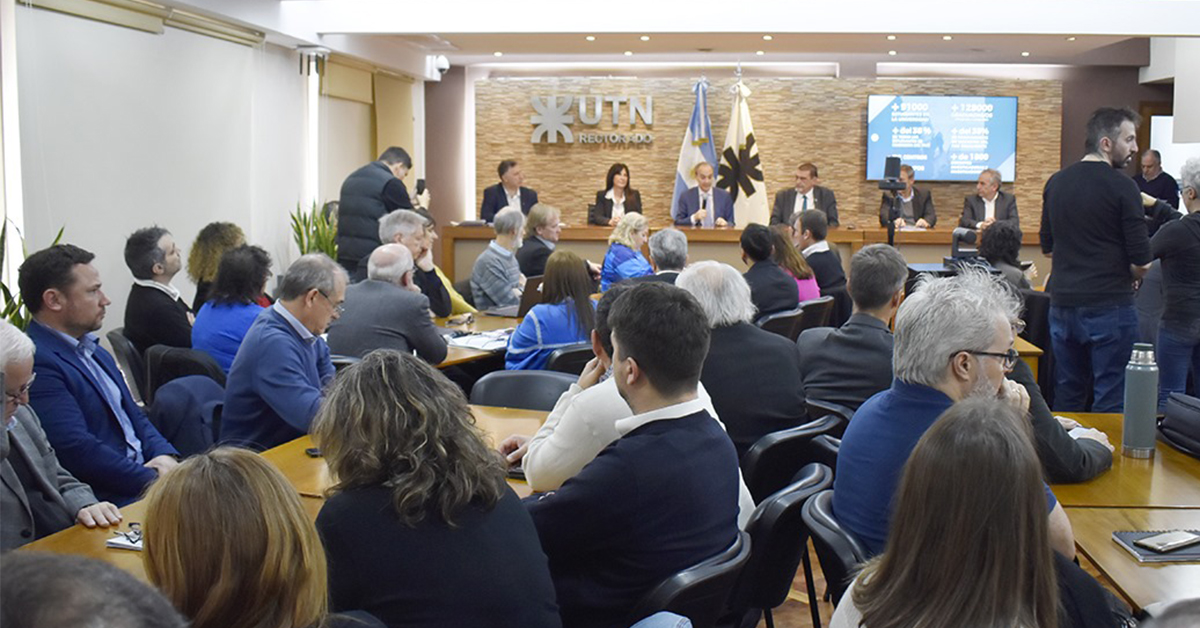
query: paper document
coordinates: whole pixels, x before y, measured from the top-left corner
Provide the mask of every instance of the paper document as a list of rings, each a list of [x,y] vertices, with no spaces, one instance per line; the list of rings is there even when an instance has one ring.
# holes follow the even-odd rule
[[[494,352],[504,350],[507,346],[509,338],[513,332],[512,328],[471,334],[449,339],[447,343],[451,346]]]

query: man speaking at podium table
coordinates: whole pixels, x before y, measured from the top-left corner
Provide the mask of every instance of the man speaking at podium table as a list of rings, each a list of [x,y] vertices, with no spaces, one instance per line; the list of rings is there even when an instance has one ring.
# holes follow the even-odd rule
[[[735,224],[733,202],[729,193],[719,188],[714,188],[714,169],[708,162],[703,162],[695,167],[694,173],[698,185],[685,191],[679,198],[678,208],[674,217],[675,224],[680,226],[715,227],[733,226]]]

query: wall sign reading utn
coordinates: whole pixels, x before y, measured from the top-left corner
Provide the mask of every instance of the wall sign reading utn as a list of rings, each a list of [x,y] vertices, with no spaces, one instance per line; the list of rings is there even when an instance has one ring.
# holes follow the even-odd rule
[[[575,96],[531,96],[530,101],[535,113],[530,116],[530,122],[534,127],[531,136],[531,143],[558,143],[561,136],[563,143],[594,144],[598,143],[621,144],[648,144],[653,142],[653,136],[648,130],[633,132],[639,118],[646,127],[653,127],[653,96],[621,96],[579,95]],[[579,124],[595,127],[605,118],[606,108],[611,116],[612,124],[618,128],[621,122],[623,105],[628,117],[629,132],[625,132],[615,129],[611,131],[583,131],[576,133],[572,128],[577,121],[572,111],[573,104],[577,107]]]

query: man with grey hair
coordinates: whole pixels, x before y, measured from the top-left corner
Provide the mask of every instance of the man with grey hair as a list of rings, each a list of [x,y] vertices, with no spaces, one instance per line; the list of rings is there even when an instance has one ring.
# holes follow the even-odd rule
[[[366,280],[350,286],[346,290],[346,304],[342,315],[329,327],[328,342],[331,351],[337,354],[361,358],[374,349],[384,348],[410,353],[414,351],[429,363],[436,365],[446,358],[447,347],[430,318],[428,299],[422,295],[413,281],[413,260],[410,250],[401,244],[386,244],[377,248],[369,257],[369,274]]]
[[[1179,199],[1181,191],[1181,186],[1171,175],[1163,171],[1160,151],[1153,149],[1148,149],[1141,155],[1141,172],[1132,178],[1142,193],[1165,202],[1175,209],[1179,209]]]
[[[432,246],[435,237],[426,217],[415,211],[400,208],[382,217],[379,222],[379,239],[384,244],[394,243],[403,245],[410,251],[414,266],[412,281],[419,291],[429,299],[429,307],[435,316],[443,317],[451,315],[452,306],[450,297],[447,289],[436,272],[433,261]],[[369,254],[362,258],[352,278],[352,282],[356,283],[368,277]]]
[[[514,308],[518,306],[526,281],[525,275],[521,274],[515,252],[522,246],[521,231],[525,216],[516,207],[506,207],[495,215],[493,226],[496,236],[477,259],[473,267],[470,283],[475,307],[483,311],[500,308]]]
[[[1170,393],[1184,391],[1189,370],[1193,372],[1193,381],[1200,379],[1200,157],[1193,157],[1186,162],[1181,171],[1183,201],[1188,214],[1182,218],[1163,225],[1151,240],[1151,250],[1154,257],[1161,260],[1163,281],[1165,291],[1164,308],[1156,346],[1160,371],[1159,410],[1163,411]]]
[[[893,357],[894,379],[892,386],[867,400],[856,412],[843,437],[835,477],[833,510],[838,521],[874,555],[883,551],[888,534],[891,502],[910,452],[932,423],[958,400],[974,397],[997,397],[1010,403],[1023,414],[1029,409],[1029,395],[1023,387],[1004,378],[1019,358],[1013,347],[1020,306],[1019,298],[994,278],[981,271],[967,269],[958,276],[942,278],[923,277],[915,291],[899,307],[896,319]],[[1052,546],[1067,557],[1074,557],[1073,537],[1064,510],[1046,487]]]
[[[751,323],[755,313],[749,285],[741,274],[731,266],[713,261],[701,261],[688,266],[677,278],[676,285],[694,295],[707,316],[711,327],[710,346],[701,375],[701,379],[741,458],[757,440],[766,434],[802,424],[806,419],[805,401],[800,385],[799,357],[794,344],[784,337],[761,329]]]
[[[999,171],[992,169],[985,169],[980,174],[976,184],[977,194],[965,196],[962,216],[960,220],[960,227],[981,230],[998,221],[1007,221],[1019,227],[1019,216],[1015,197],[1000,190],[1001,178]]]
[[[889,387],[892,382],[892,363],[893,337],[888,325],[903,298],[908,269],[904,257],[893,247],[883,244],[873,244],[863,248],[852,256],[848,288],[853,304],[853,314],[840,328],[822,327],[806,330],[797,339],[802,387],[805,397],[839,405],[854,411],[871,396]]]
[[[668,228],[656,232],[649,238],[650,260],[655,270],[654,274],[637,277],[629,279],[629,283],[638,283],[648,281],[659,281],[674,284],[679,274],[687,264],[688,250],[687,236],[680,230],[673,228]]]
[[[342,312],[348,278],[344,269],[324,254],[313,253],[299,257],[289,268],[279,284],[277,302],[258,316],[245,336],[229,372],[220,438],[220,442],[262,450],[277,446],[306,434],[323,397],[323,388],[335,377],[329,347],[320,336]]]

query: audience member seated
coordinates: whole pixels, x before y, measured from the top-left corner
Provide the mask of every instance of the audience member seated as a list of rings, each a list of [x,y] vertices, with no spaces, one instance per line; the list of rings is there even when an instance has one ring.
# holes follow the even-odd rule
[[[824,212],[816,210],[810,210],[797,215],[794,225],[794,236],[797,240],[797,245],[814,274],[822,295],[828,295],[833,291],[846,287],[846,278],[840,257],[836,250],[832,249],[826,240],[828,228]]]
[[[795,309],[799,303],[798,288],[795,279],[780,267],[773,259],[773,243],[770,229],[760,224],[751,223],[743,231],[740,237],[743,262],[752,265],[743,275],[751,290],[751,299],[757,311],[756,317]]]
[[[451,304],[451,316],[477,312],[476,308],[469,304],[463,296],[454,288],[453,283],[444,273],[440,267],[434,265],[433,270],[441,281],[449,296]],[[430,243],[430,250],[439,238],[436,232],[436,219],[424,208],[416,210],[426,221],[425,231]]]
[[[1030,284],[1020,266],[1020,256],[1022,240],[1022,233],[1016,225],[1006,220],[995,224],[984,231],[981,236],[978,252],[991,266],[1000,272],[1002,277],[1015,289],[1031,289]]]
[[[429,301],[429,307],[435,316],[443,317],[451,314],[452,308],[449,293],[435,269],[432,257],[432,244],[436,237],[429,225],[429,220],[423,215],[415,211],[400,209],[385,215],[379,222],[379,237],[383,244],[393,243],[400,244],[409,249],[414,264],[412,282]],[[367,278],[370,251],[361,260],[352,281],[357,282]]]
[[[614,302],[608,321],[612,329],[613,375],[620,393],[635,414],[619,422],[617,429],[622,435],[559,489],[526,499],[550,565],[564,624],[567,628],[624,625],[635,602],[668,576],[728,549],[738,536],[738,467],[736,453],[728,437],[704,407],[697,389],[710,334],[703,310],[688,293],[653,281],[633,287]]]
[[[615,226],[626,212],[642,213],[640,194],[637,190],[630,187],[630,174],[627,166],[622,163],[615,163],[610,168],[606,176],[605,189],[597,192],[595,198],[595,203],[591,207],[589,213],[589,224],[604,226]]]
[[[560,626],[551,574],[530,517],[507,484],[504,461],[482,440],[464,394],[440,372],[411,355],[383,349],[367,355],[362,362],[346,369],[336,380],[314,424],[313,435],[328,462],[333,485],[316,521],[329,563],[330,598],[333,609],[362,609],[380,618],[389,626],[486,626],[532,628]]]
[[[513,435],[502,441],[499,448],[511,465],[520,464],[531,488],[538,492],[556,490],[567,480],[575,475],[608,445],[620,437],[617,424],[633,415],[633,411],[619,393],[614,379],[608,375],[612,362],[613,349],[607,320],[609,310],[619,296],[636,285],[632,280],[615,285],[603,294],[598,303],[595,314],[595,329],[589,334],[595,357],[586,365],[577,382],[562,395],[537,433],[531,438],[521,435]],[[747,522],[756,505],[744,483],[739,478],[739,528]],[[709,396],[702,383],[697,387],[697,395],[707,412],[720,422]]]
[[[1182,219],[1165,224],[1151,240],[1152,255],[1161,261],[1165,295],[1163,312],[1156,346],[1160,373],[1159,412],[1164,411],[1167,399],[1172,392],[1184,392],[1189,371],[1200,389],[1200,158],[1192,158],[1185,163],[1181,171],[1182,199],[1188,214]]]
[[[123,570],[106,562],[83,557],[44,552],[9,552],[0,556],[0,598],[5,602],[0,607],[0,625],[11,628],[187,628],[189,623],[177,613],[160,593]]]
[[[242,341],[256,318],[265,308],[259,301],[271,276],[271,259],[268,253],[260,247],[249,245],[242,245],[229,250],[222,256],[220,266],[211,290],[211,299],[201,307],[192,330],[192,348],[206,352],[215,359],[224,371],[228,373]]]
[[[799,302],[820,298],[820,290],[813,272],[811,268],[792,242],[788,234],[789,228],[779,225],[771,228],[772,258],[776,264],[795,280],[798,292]]]
[[[116,525],[121,521],[121,512],[110,502],[98,502],[90,487],[76,479],[61,466],[42,429],[37,416],[29,406],[29,390],[34,378],[34,345],[30,339],[6,320],[0,318],[0,358],[3,362],[5,404],[3,417],[7,433],[0,438],[0,551],[6,551],[79,523],[89,528]]]
[[[170,284],[172,280],[182,267],[181,253],[169,231],[158,227],[139,229],[127,239],[124,251],[125,262],[135,279],[126,304],[124,320],[124,334],[142,355],[151,346],[158,344],[175,347],[190,348],[193,316],[188,306],[180,296],[179,291]]]
[[[1053,550],[1052,536],[1046,523],[1041,472],[1024,417],[1005,402],[989,399],[973,399],[956,403],[933,424],[912,450],[896,490],[892,528],[884,553],[866,564],[834,613],[830,628],[858,628],[862,626],[1009,626],[1116,627],[1102,587],[1076,564]]]
[[[536,191],[523,187],[524,177],[522,169],[518,162],[514,160],[502,160],[498,166],[497,170],[500,182],[495,185],[485,189],[480,212],[480,220],[490,223],[494,222],[500,211],[507,207],[514,207],[522,213],[527,215],[533,206],[538,203],[538,196]]]
[[[676,283],[695,297],[704,311],[711,329],[711,340],[700,379],[711,396],[719,417],[725,425],[740,457],[761,437],[769,433],[800,425],[806,421],[805,399],[800,386],[799,360],[794,343],[783,336],[766,331],[752,324],[755,309],[751,299],[750,289],[743,277],[731,266],[713,261],[693,263],[682,272]]]
[[[191,619],[191,628],[368,628],[383,627],[377,620],[361,615],[354,618],[327,615],[327,565],[316,530],[295,489],[278,469],[259,455],[236,448],[222,447],[188,458],[176,471],[149,490],[146,501],[143,562],[147,576],[183,614]]]
[[[900,203],[900,214],[892,221],[896,228],[911,226],[922,228],[934,228],[937,219],[931,192],[914,187],[915,176],[913,168],[905,163],[900,168],[900,174],[899,181],[905,184],[905,189],[901,191],[884,192],[881,197],[881,203],[879,212],[880,226],[887,228],[894,200],[899,197]]]
[[[532,207],[525,221],[522,244],[517,253],[518,265],[521,273],[527,277],[540,276],[544,274],[547,260],[557,245],[562,229],[559,210],[546,204],[539,204]]]
[[[238,225],[228,222],[213,222],[205,226],[199,233],[190,248],[187,263],[187,276],[197,285],[191,311],[198,313],[205,302],[211,299],[209,292],[217,274],[220,262],[225,252],[233,248],[246,244],[244,233]],[[265,307],[271,305],[269,301],[259,304]]]
[[[290,266],[279,285],[279,300],[256,318],[235,357],[228,377],[220,438],[221,442],[263,450],[282,444],[306,434],[323,397],[323,389],[335,375],[328,346],[321,336],[342,311],[347,281],[346,273],[336,262],[319,252],[302,256]]]
[[[648,220],[641,213],[629,213],[622,217],[608,239],[610,245],[603,261],[601,275],[601,291],[606,290],[615,283],[626,279],[654,274],[653,268],[640,251],[646,243],[649,230]]]
[[[839,328],[824,327],[805,330],[797,340],[800,364],[800,379],[805,398],[831,402],[855,411],[871,396],[892,386],[893,337],[888,325],[903,299],[908,272],[905,259],[895,248],[882,244],[865,246],[852,257],[848,290],[854,305],[854,312],[848,321]]]
[[[334,354],[361,358],[374,349],[387,348],[406,353],[414,353],[435,366],[446,358],[447,346],[431,320],[428,301],[413,281],[413,259],[409,249],[399,244],[386,244],[377,248],[369,257],[368,279],[347,287],[343,312],[330,326],[327,339],[330,350]]]
[[[817,184],[819,180],[817,167],[813,164],[806,162],[797,167],[794,187],[781,190],[775,194],[770,221],[771,225],[781,224],[792,225],[799,214],[811,210],[821,211],[827,218],[827,223],[835,227],[839,225],[836,197],[832,190]]]
[[[526,276],[521,274],[515,254],[522,244],[520,234],[524,218],[520,211],[504,208],[496,215],[493,226],[496,236],[479,256],[473,267],[470,283],[475,307],[483,311],[518,305],[525,285]]]
[[[694,167],[693,173],[698,185],[684,191],[677,199],[674,219],[675,225],[702,227],[722,227],[735,225],[733,199],[726,190],[714,187],[715,180],[713,166],[707,162],[702,162]]]
[[[101,328],[109,301],[102,290],[99,273],[91,263],[94,254],[66,243],[38,251],[25,260],[19,271],[20,294],[33,319],[27,332],[38,348],[34,361],[35,380],[29,391],[29,401],[63,467],[78,479],[92,487],[98,499],[123,505],[135,500],[149,483],[176,466],[176,450],[166,441],[135,402],[112,356],[102,348],[93,332]]]
[[[958,226],[971,229],[986,229],[996,222],[1007,221],[1019,228],[1019,214],[1014,196],[1000,191],[1001,179],[999,171],[992,169],[987,169],[981,172],[976,185],[977,194],[965,196],[962,216]]]
[[[551,353],[558,349],[587,341],[594,326],[594,303],[591,298],[593,284],[585,262],[573,252],[561,250],[553,252],[546,265],[545,274],[541,285],[542,301],[528,312],[510,338],[505,359],[505,368],[511,370],[532,370],[544,368]]]
[[[648,239],[648,246],[650,253],[650,260],[655,274],[630,278],[628,282],[635,283],[650,281],[657,281],[674,284],[678,275],[687,264],[688,256],[688,243],[686,235],[680,229],[668,228],[656,232]]]
[[[914,293],[903,301],[896,316],[892,387],[872,397],[858,409],[845,432],[839,452],[834,488],[833,510],[838,521],[861,541],[870,554],[882,553],[891,521],[891,504],[903,466],[917,442],[940,415],[958,400],[979,397],[1003,399],[1024,416],[1030,404],[1027,390],[1003,376],[1019,359],[1013,347],[1020,303],[1014,293],[983,271],[968,269],[956,276],[940,278],[923,277]],[[1053,548],[1069,557],[1074,558],[1073,534],[1064,510],[1046,486],[1045,491]]]

